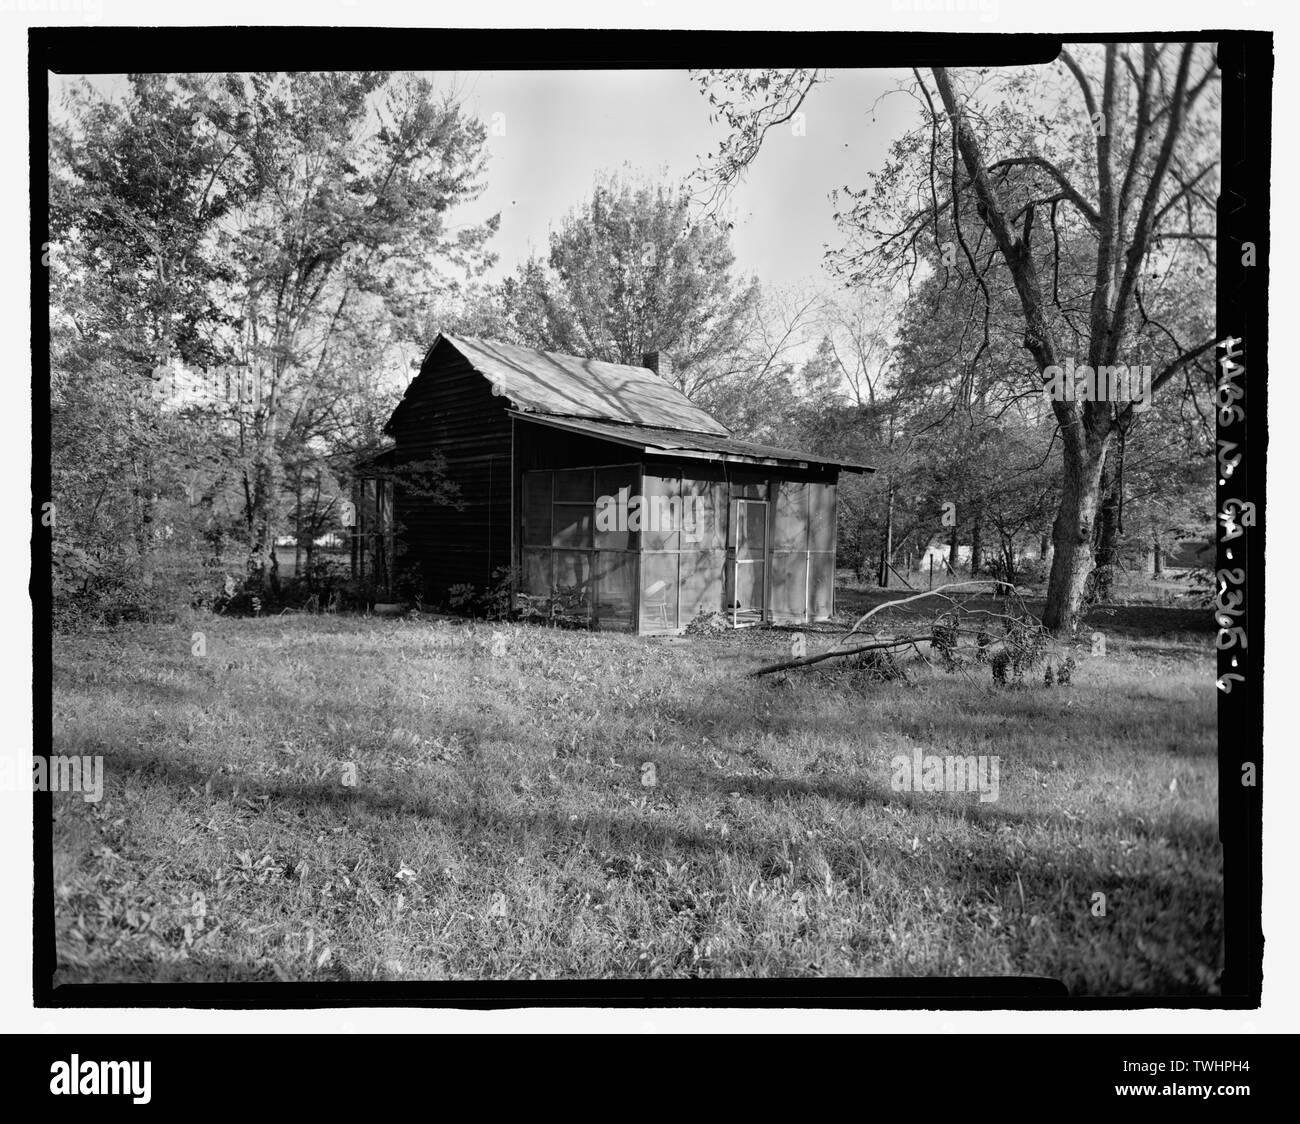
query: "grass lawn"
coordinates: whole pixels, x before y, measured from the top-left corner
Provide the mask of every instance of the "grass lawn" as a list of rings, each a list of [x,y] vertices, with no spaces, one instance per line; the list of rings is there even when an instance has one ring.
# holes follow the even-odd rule
[[[54,637],[54,753],[104,755],[104,799],[55,794],[54,869],[59,982],[614,977],[1032,974],[1062,978],[1075,994],[1213,994],[1221,965],[1222,877],[1218,840],[1214,665],[1210,613],[1145,608],[1090,620],[1108,638],[1103,658],[1081,640],[1070,685],[1012,690],[924,669],[907,682],[880,683],[829,670],[750,680],[745,671],[788,654],[790,634],[771,629],[672,642],[517,625],[308,616],[228,619],[197,615],[182,623]],[[892,757],[923,753],[999,756],[1000,798],[893,791]],[[205,633],[206,655],[192,655],[192,632]],[[654,763],[655,786],[642,784],[644,762]]]

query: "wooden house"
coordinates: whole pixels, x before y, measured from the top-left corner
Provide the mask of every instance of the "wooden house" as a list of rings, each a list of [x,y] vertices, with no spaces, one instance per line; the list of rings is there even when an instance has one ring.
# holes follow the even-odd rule
[[[837,482],[840,471],[868,472],[865,466],[737,439],[661,376],[659,356],[646,355],[644,367],[608,363],[443,333],[436,341],[384,430],[394,445],[359,469],[355,495],[354,575],[375,582],[382,600],[411,589],[427,603],[447,603],[458,589],[486,589],[507,572],[514,573],[513,606],[530,613],[641,633],[677,633],[701,613],[721,613],[733,624],[824,620],[833,613]],[[444,485],[420,472],[438,465]]]

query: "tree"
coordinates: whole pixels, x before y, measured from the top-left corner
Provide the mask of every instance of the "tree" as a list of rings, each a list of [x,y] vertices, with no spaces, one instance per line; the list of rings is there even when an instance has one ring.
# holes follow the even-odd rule
[[[298,451],[310,443],[315,397],[338,385],[334,355],[349,330],[365,330],[349,313],[364,306],[373,343],[375,323],[395,323],[408,333],[422,319],[423,297],[445,285],[445,269],[477,269],[497,220],[452,232],[447,225],[447,211],[482,191],[484,128],[463,114],[453,94],[438,95],[426,79],[362,73],[229,76],[213,116],[233,131],[237,161],[256,181],[256,194],[226,231],[239,276],[229,295],[242,324],[236,351],[251,377],[251,407],[238,413],[241,448],[247,466],[243,482],[251,577],[275,581],[274,544],[281,476],[281,441]]]
[[[734,259],[726,227],[711,221],[692,221],[689,195],[676,187],[607,176],[599,179],[590,198],[568,214],[552,234],[546,263],[531,258],[503,285],[502,303],[510,319],[512,338],[525,345],[638,366],[647,352],[658,351],[672,358],[671,381],[688,396],[697,396],[738,374],[747,358],[746,338],[760,294],[756,281],[739,282],[731,276]]]
[[[712,380],[693,390],[692,398],[738,436],[769,444],[797,444],[804,426],[807,403],[823,392],[826,383],[838,381],[825,356],[819,351],[812,363],[800,364],[823,330],[827,302],[822,292],[807,286],[793,285],[762,290],[750,304],[736,338],[725,376]]]
[[[218,561],[223,542],[243,541],[252,583],[276,582],[274,546],[281,509],[321,490],[323,512],[337,494],[341,456],[377,445],[379,429],[400,392],[392,358],[417,335],[432,303],[483,268],[496,219],[461,229],[448,225],[453,209],[482,189],[484,128],[462,113],[454,91],[441,95],[419,77],[361,74],[130,76],[125,90],[106,96],[79,87],[51,119],[51,326],[56,496],[66,514],[58,533],[148,573],[162,538],[203,541]],[[228,385],[183,408],[159,390],[174,372],[219,381],[223,363]],[[133,552],[114,544],[115,528],[124,524],[133,530]],[[305,530],[320,522],[308,501]],[[90,449],[102,455],[88,470],[83,462]]]
[[[1161,64],[1162,51],[1151,45],[1144,46],[1141,70],[1124,55],[1136,92],[1136,129],[1125,155],[1112,133],[1119,116],[1116,88],[1120,81],[1118,48],[1106,45],[1099,102],[1092,79],[1067,51],[1064,62],[1077,80],[1088,119],[1099,125],[1094,144],[1096,204],[1084,197],[1063,172],[1035,155],[1019,155],[988,163],[967,112],[959,103],[946,68],[933,68],[935,85],[951,122],[954,141],[977,201],[977,212],[1012,275],[1025,319],[1025,344],[1045,381],[1066,359],[1041,281],[1032,245],[1036,207],[1066,201],[1083,215],[1095,236],[1095,264],[1088,325],[1087,365],[1095,371],[1116,366],[1128,339],[1129,320],[1136,315],[1140,274],[1147,269],[1161,219],[1185,200],[1189,216],[1196,215],[1197,186],[1214,167],[1214,162],[1181,177],[1171,174],[1171,162],[1188,114],[1213,74],[1212,62],[1196,80],[1191,75],[1193,44],[1183,45],[1171,79]],[[1060,506],[1053,527],[1054,555],[1043,622],[1051,629],[1073,629],[1093,562],[1093,526],[1103,491],[1102,477],[1113,434],[1132,414],[1133,406],[1107,401],[1066,401],[1052,401],[1063,439],[1063,472]],[[997,167],[1027,167],[1036,178],[1047,178],[1052,195],[1028,200],[1013,212],[992,178]],[[1169,358],[1150,385],[1153,394],[1194,359],[1213,348],[1213,335]]]
[[[845,189],[851,206],[835,216],[850,238],[836,263],[851,282],[910,283],[919,273],[963,274],[979,315],[975,351],[962,356],[963,398],[970,401],[1000,295],[1013,292],[1023,344],[1034,362],[1011,377],[1037,394],[1069,360],[1091,369],[1127,367],[1139,349],[1152,359],[1151,391],[1156,393],[1214,347],[1211,325],[1199,323],[1196,334],[1181,340],[1140,315],[1141,292],[1148,277],[1212,255],[1213,189],[1218,160],[1212,108],[1215,62],[1197,45],[1122,47],[1112,43],[1088,55],[1063,52],[1058,66],[996,75],[981,70],[960,86],[946,68],[933,67],[929,83],[917,72],[907,88],[920,103],[922,123],[895,142],[886,165],[860,190]],[[1061,487],[1053,531],[1054,552],[1044,621],[1053,630],[1073,629],[1094,562],[1094,533],[1112,439],[1136,412],[1130,401],[1069,399],[1059,394],[1051,403],[1062,441]],[[715,184],[733,183],[756,154],[764,132],[796,111],[823,76],[819,71],[768,72],[762,83],[752,73],[708,72],[699,78],[713,105],[722,105],[732,130],[707,173]]]
[[[92,585],[137,607],[152,585],[160,541],[180,539],[181,463],[197,447],[201,461],[211,443],[194,443],[191,428],[160,412],[156,386],[176,361],[204,366],[221,358],[217,337],[229,320],[213,300],[213,290],[231,276],[211,237],[218,224],[247,197],[247,183],[221,175],[226,159],[198,102],[202,80],[130,74],[122,99],[103,99],[86,84],[73,88],[49,123],[51,406],[56,559],[82,559],[81,581],[58,573],[64,591],[92,592]]]

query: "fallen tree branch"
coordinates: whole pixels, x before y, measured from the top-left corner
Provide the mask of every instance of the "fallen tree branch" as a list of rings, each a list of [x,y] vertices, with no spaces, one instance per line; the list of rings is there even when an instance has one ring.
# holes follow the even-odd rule
[[[1002,665],[994,674],[1000,676],[1009,661],[1019,676],[1022,662],[1036,662],[1042,643],[1033,639],[1042,626],[1025,610],[1013,584],[997,579],[982,579],[950,584],[942,588],[883,602],[862,615],[831,649],[764,666],[748,673],[752,677],[818,664],[826,660],[868,652],[912,648],[920,659],[931,663],[921,645],[928,645],[930,656],[939,653],[944,670],[965,670],[959,652],[973,652],[976,660]],[[912,622],[912,627],[925,629],[913,636],[873,636],[868,643],[846,647],[871,617],[881,612],[927,599],[937,599],[947,605],[928,622]],[[968,609],[968,601],[980,591],[1005,595],[1008,612],[998,613],[985,609]],[[991,635],[982,623],[975,629],[971,617],[1000,622],[1003,636]],[[978,640],[974,647],[957,642],[962,634],[975,634]],[[963,596],[952,596],[955,590],[967,590]],[[905,616],[914,614],[915,610],[903,610]],[[1018,611],[1010,603],[1014,596]]]
[[[1014,586],[1009,583],[994,579],[982,579],[966,582],[952,583],[937,590],[928,591],[911,596],[881,603],[859,618],[849,631],[849,636],[857,632],[864,622],[876,613],[886,609],[931,597],[937,597],[947,600],[953,604],[957,604],[956,599],[949,597],[945,591],[957,588],[973,586],[1003,588],[1014,593]]]
[[[889,640],[882,640],[850,649],[834,650],[762,667],[748,673],[753,677],[792,668],[811,665],[834,657],[851,655],[874,650],[882,650],[932,642],[933,637],[929,634],[920,636],[897,638]]]

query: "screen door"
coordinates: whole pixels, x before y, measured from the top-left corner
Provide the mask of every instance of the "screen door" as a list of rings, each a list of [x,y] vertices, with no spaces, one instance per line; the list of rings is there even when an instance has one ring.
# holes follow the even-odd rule
[[[733,626],[757,622],[763,619],[766,572],[767,524],[767,501],[753,500],[736,500],[734,569],[732,586],[733,594],[730,610]]]

